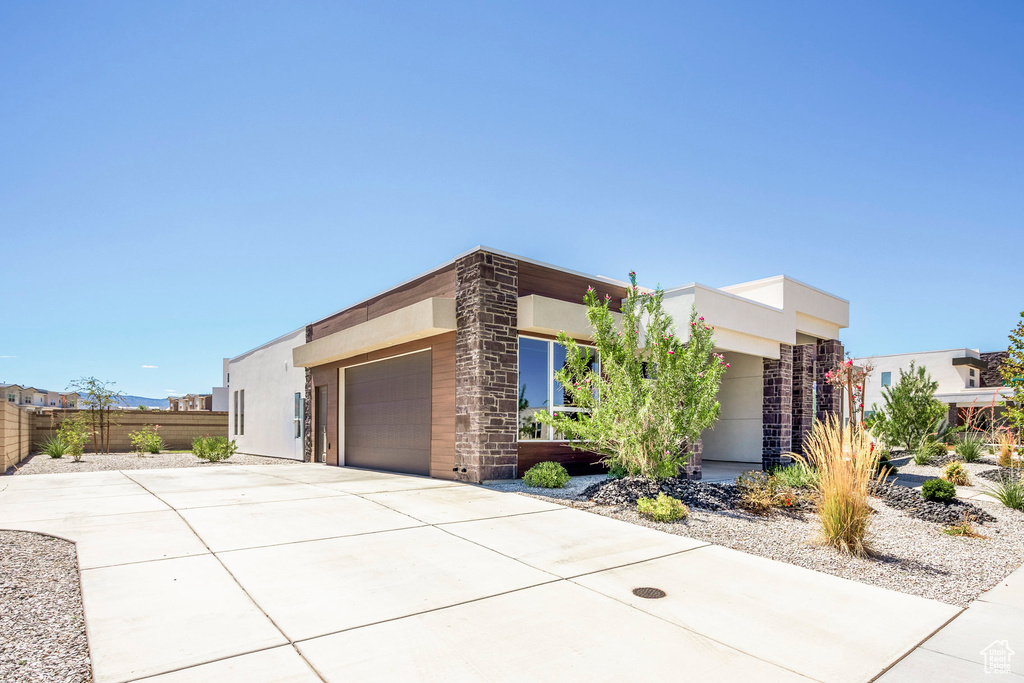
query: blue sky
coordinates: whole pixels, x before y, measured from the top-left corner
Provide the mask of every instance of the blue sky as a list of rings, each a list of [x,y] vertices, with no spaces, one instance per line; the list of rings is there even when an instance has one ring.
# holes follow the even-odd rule
[[[208,389],[220,382],[220,362],[482,244],[580,270],[622,278],[632,268],[644,283],[728,285],[784,272],[851,300],[851,325],[842,338],[856,355],[955,347],[1002,348],[1024,305],[1020,274],[1024,230],[1024,2],[774,3],[467,3],[205,2],[4,2],[0,13],[0,261],[3,273],[0,379],[57,389],[85,374],[112,380],[126,393],[153,396]]]

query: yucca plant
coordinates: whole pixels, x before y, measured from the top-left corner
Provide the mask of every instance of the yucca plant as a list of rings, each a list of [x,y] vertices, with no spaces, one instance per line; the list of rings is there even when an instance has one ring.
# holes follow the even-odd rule
[[[975,462],[981,457],[984,446],[984,440],[980,435],[972,434],[962,436],[958,439],[955,445],[955,453],[965,462]]]
[[[52,458],[57,459],[61,458],[68,453],[68,445],[59,437],[50,437],[43,442],[41,448],[42,453]]]
[[[954,461],[947,464],[943,471],[942,478],[955,485],[962,486],[969,486],[971,482],[968,472],[961,462]]]
[[[1000,502],[1007,507],[1017,510],[1024,510],[1024,481],[1020,477],[1012,476],[1005,476],[990,487],[986,487],[986,493]]]
[[[805,455],[794,455],[800,462],[817,470],[817,487],[820,497],[818,516],[822,525],[822,536],[825,543],[849,554],[863,556],[870,554],[869,529],[872,510],[868,503],[868,496],[874,483],[879,480],[878,465],[878,454],[873,452],[867,434],[861,429],[845,430],[837,417],[831,415],[825,422],[816,422],[811,434],[804,443]]]

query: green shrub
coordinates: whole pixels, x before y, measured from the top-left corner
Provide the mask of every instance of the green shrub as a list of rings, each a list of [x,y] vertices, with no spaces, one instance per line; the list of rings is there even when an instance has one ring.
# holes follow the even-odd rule
[[[966,435],[957,440],[955,447],[956,454],[965,462],[974,462],[978,460],[982,454],[985,447],[982,437],[975,435]]]
[[[164,444],[162,439],[157,432],[159,425],[146,425],[141,429],[130,433],[129,437],[135,451],[141,455],[145,453],[158,454],[162,449]]]
[[[956,490],[954,485],[948,481],[941,479],[931,479],[924,482],[922,489],[922,495],[926,500],[938,502],[952,502],[956,497]]]
[[[234,440],[229,441],[226,437],[198,437],[192,440],[192,452],[197,457],[213,463],[229,458],[237,452],[237,446]]]
[[[657,498],[640,497],[637,502],[637,509],[640,514],[659,522],[671,522],[688,517],[689,510],[680,500],[670,497],[663,492],[658,494]]]
[[[61,458],[68,453],[68,446],[59,436],[47,438],[42,444],[41,450],[45,454],[52,458],[57,459]]]
[[[523,476],[524,483],[528,486],[546,488],[562,488],[570,481],[570,476],[562,465],[556,462],[550,461],[546,461],[537,464],[530,468]]]
[[[813,488],[817,485],[818,475],[816,469],[802,462],[796,462],[790,465],[778,467],[771,470],[771,477],[775,478],[779,484],[794,488]]]
[[[994,498],[1009,508],[1017,510],[1024,510],[1024,480],[1014,477],[1005,476],[993,486],[986,488],[986,493]]]
[[[947,481],[955,485],[966,486],[970,486],[970,478],[968,472],[961,462],[954,461],[947,464],[943,471],[942,478]]]
[[[92,432],[88,422],[87,414],[83,412],[65,419],[57,429],[57,436],[67,445],[67,454],[71,455],[75,462],[79,462],[83,454],[85,444]]]
[[[919,442],[918,447],[913,456],[913,460],[916,465],[929,465],[933,459],[946,453],[946,449],[943,443],[928,438],[924,438]]]
[[[789,486],[782,478],[759,471],[749,471],[738,476],[735,483],[740,496],[739,507],[754,514],[767,514],[774,508],[786,509],[791,508],[805,497],[796,487]],[[814,486],[817,486],[818,479],[815,472]],[[813,468],[807,468],[814,472]]]

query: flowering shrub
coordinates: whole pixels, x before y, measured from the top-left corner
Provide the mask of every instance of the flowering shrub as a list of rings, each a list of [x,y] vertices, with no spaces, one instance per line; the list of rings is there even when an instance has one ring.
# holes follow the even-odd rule
[[[555,376],[565,389],[567,401],[583,410],[572,413],[536,412],[536,418],[570,440],[572,448],[600,452],[611,469],[625,475],[662,479],[675,476],[688,459],[688,449],[717,420],[720,410],[717,395],[721,379],[729,365],[721,354],[715,353],[712,327],[692,308],[686,338],[678,337],[671,317],[662,311],[663,291],[643,292],[636,286],[636,272],[630,272],[630,284],[622,311],[622,326],[617,326],[609,306],[610,298],[599,299],[591,287],[584,298],[601,366],[600,374],[591,371],[590,354],[562,331],[557,340],[566,350],[566,365]]]
[[[159,425],[146,425],[142,429],[129,433],[129,439],[134,449],[140,456],[146,453],[157,454],[163,449],[163,442],[158,433]]]

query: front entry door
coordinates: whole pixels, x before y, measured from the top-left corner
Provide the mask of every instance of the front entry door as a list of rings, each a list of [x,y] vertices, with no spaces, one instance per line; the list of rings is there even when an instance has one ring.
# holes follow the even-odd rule
[[[316,442],[315,449],[317,462],[326,462],[327,448],[327,421],[328,411],[327,386],[320,386],[316,388],[316,421],[315,428]]]

